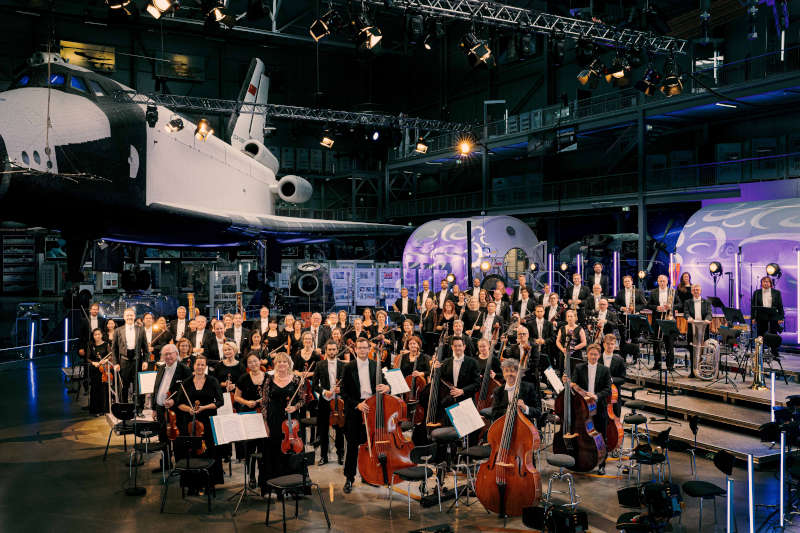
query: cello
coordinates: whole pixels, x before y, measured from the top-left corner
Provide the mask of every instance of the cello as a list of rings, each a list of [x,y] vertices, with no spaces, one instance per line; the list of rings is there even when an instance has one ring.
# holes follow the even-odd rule
[[[418,353],[413,365],[411,374],[405,377],[405,380],[410,390],[406,395],[405,399],[408,405],[413,406],[413,414],[411,417],[411,421],[414,426],[423,422],[425,414],[423,408],[422,410],[419,404],[419,391],[424,389],[426,382],[424,377],[412,375],[417,371],[418,361],[422,354]]]
[[[607,407],[607,412],[608,420],[606,434],[606,446],[608,451],[614,451],[621,445],[624,435],[624,429],[620,420],[614,410],[614,404],[617,404],[619,400],[619,394],[617,386],[612,381],[611,389],[611,393]]]
[[[415,465],[410,459],[410,453],[415,444],[405,439],[400,426],[400,421],[406,417],[406,405],[401,399],[378,391],[378,386],[381,382],[381,364],[376,361],[375,370],[375,394],[365,401],[369,409],[367,413],[362,412],[367,436],[367,442],[359,445],[358,454],[358,472],[366,483],[377,486],[388,485],[394,476],[394,471]]]
[[[474,400],[478,411],[486,408],[491,407],[494,391],[501,385],[497,380],[491,377],[491,369],[494,356],[494,346],[497,338],[493,336],[483,376],[480,389],[475,395]],[[504,339],[501,353],[505,349],[506,339]]]
[[[495,512],[502,517],[522,515],[523,509],[534,505],[541,496],[541,478],[533,463],[533,453],[540,447],[540,435],[533,423],[518,409],[518,402],[522,379],[529,361],[530,347],[522,355],[516,381],[505,414],[491,425],[487,437],[492,450],[488,460],[480,465],[476,478],[476,496],[488,511]]]
[[[565,371],[567,379],[564,389],[556,399],[554,409],[561,422],[559,430],[554,434],[552,446],[553,453],[569,455],[574,458],[575,464],[572,470],[579,472],[587,472],[592,470],[608,455],[603,438],[594,426],[593,417],[597,409],[597,403],[589,398],[588,393],[572,382],[571,369],[571,360],[575,337],[570,335],[565,364]]]

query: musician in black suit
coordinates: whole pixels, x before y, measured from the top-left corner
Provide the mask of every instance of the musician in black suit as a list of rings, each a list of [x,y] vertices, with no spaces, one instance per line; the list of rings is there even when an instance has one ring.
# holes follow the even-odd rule
[[[585,301],[584,308],[585,315],[587,318],[591,316],[596,313],[599,308],[599,300],[603,298],[602,287],[598,284],[594,284],[591,289],[591,293]]]
[[[341,395],[345,403],[345,415],[346,419],[345,436],[347,443],[344,470],[346,482],[342,490],[346,493],[351,493],[357,467],[359,445],[366,441],[366,429],[363,422],[363,414],[369,410],[365,400],[376,393],[376,389],[384,394],[390,391],[389,386],[383,383],[376,384],[376,362],[368,358],[370,347],[369,341],[363,337],[356,340],[356,358],[346,365],[342,376]]]
[[[311,326],[305,330],[311,333],[312,337],[312,344],[314,349],[321,349],[331,337],[331,332],[327,325],[322,325],[322,318],[320,313],[313,313],[311,319]]]
[[[465,291],[469,296],[469,297],[473,299],[477,302],[479,298],[481,289],[481,282],[479,278],[473,278],[473,285],[469,290]]]
[[[519,285],[514,288],[511,300],[512,303],[523,299],[521,293],[522,289],[528,289],[529,297],[532,296],[532,291],[527,287],[526,282],[526,277],[524,273],[518,275],[518,279]]]
[[[170,322],[169,326],[171,337],[177,342],[181,338],[188,335],[189,331],[189,321],[187,318],[187,309],[183,306],[179,306],[176,311],[178,317]]]
[[[135,311],[132,307],[123,312],[124,324],[114,330],[114,349],[112,353],[112,362],[121,379],[122,385],[117,402],[127,402],[130,385],[137,386],[136,379],[139,365],[144,362],[147,354],[147,345],[142,327],[135,325]],[[140,404],[137,409],[143,406],[144,398],[140,397]]]
[[[548,297],[547,305],[544,306],[544,318],[551,323],[554,330],[556,330],[564,319],[563,314],[564,309],[559,303],[559,298],[558,294],[551,292]]]
[[[206,318],[202,315],[197,315],[194,320],[197,328],[185,335],[193,345],[193,354],[195,357],[199,355],[207,354],[213,339],[214,335],[211,331],[206,328],[207,323]]]
[[[513,313],[519,315],[520,319],[524,320],[533,313],[535,306],[534,300],[530,297],[530,293],[528,287],[522,287],[519,292],[521,297],[520,299],[513,299],[512,308]]]
[[[508,407],[508,402],[516,383],[519,369],[519,361],[514,358],[505,358],[500,365],[505,381],[505,386],[495,388],[493,397],[491,417],[494,421],[504,415]],[[523,380],[520,384],[520,390],[517,403],[519,410],[537,425],[541,414],[541,402],[538,382],[534,384]]]
[[[694,341],[693,322],[696,320],[702,320],[711,321],[712,317],[712,305],[706,300],[701,298],[701,294],[702,290],[700,285],[694,284],[691,289],[692,297],[684,302],[683,312],[688,323],[687,334],[687,340],[689,344],[690,377],[696,377],[694,374]],[[703,342],[708,338],[710,328],[708,323],[705,327]]]
[[[90,305],[89,310],[89,314],[81,319],[79,334],[79,347],[78,352],[81,357],[85,357],[86,351],[86,347],[92,338],[91,333],[94,329],[99,329],[104,332],[106,329],[106,321],[99,314],[99,304],[95,302]]]
[[[618,293],[614,302],[617,309],[623,314],[637,314],[646,304],[646,300],[642,291],[633,286],[633,278],[627,275],[623,277],[623,289]]]
[[[440,403],[447,405],[464,400],[473,396],[478,390],[480,386],[480,373],[476,359],[465,357],[465,344],[463,338],[454,336],[450,341],[450,347],[452,351],[452,356],[446,359],[443,363],[438,361],[434,363],[436,368],[441,367],[440,378],[443,382],[447,382],[450,392],[449,397],[440,398]]]
[[[339,346],[335,341],[329,340],[325,345],[325,360],[321,361],[316,367],[313,379],[313,387],[319,398],[317,416],[317,433],[320,439],[320,458],[317,464],[321,466],[328,463],[330,415],[331,411],[330,404],[331,400],[339,398],[341,393],[341,381],[345,368],[345,363],[338,360]],[[334,426],[335,444],[339,465],[344,464],[344,433],[340,427]]]
[[[761,277],[761,288],[755,291],[751,300],[751,316],[756,322],[756,328],[757,336],[762,336],[766,333],[778,334],[778,326],[783,324],[785,315],[782,300],[781,292],[774,288],[772,279],[768,276]],[[766,307],[774,310],[777,316],[777,320],[769,320],[767,315],[758,307]]]
[[[541,374],[549,365],[549,360],[546,354],[541,353],[535,348],[538,346],[530,341],[530,333],[528,327],[522,325],[516,326],[516,339],[517,343],[506,347],[504,357],[511,358],[520,361],[525,350],[530,351],[526,374],[522,378],[524,382],[535,384],[537,388],[541,380]]]
[[[450,300],[456,304],[457,300],[449,288],[449,284],[446,279],[442,279],[440,284],[441,288],[435,295],[435,303],[438,309],[443,310],[445,301]]]
[[[504,322],[508,322],[511,318],[511,310],[510,303],[507,298],[507,295],[498,282],[493,292],[493,298],[491,301],[495,302],[496,308],[495,312]]]
[[[225,342],[231,340],[225,337],[225,328],[223,323],[221,320],[214,323],[213,335],[208,345],[208,349],[204,353],[209,362],[210,370],[212,369],[214,364],[223,358],[223,352],[222,350]]]
[[[674,310],[677,303],[677,298],[675,292],[668,287],[668,280],[667,276],[662,274],[658,276],[658,287],[650,293],[647,304],[647,307],[652,311],[653,321],[653,326],[656,337],[660,336],[660,328],[656,320],[666,320],[667,314],[673,314],[674,320]],[[672,335],[665,335],[663,341],[667,352],[666,357],[667,369],[671,371],[674,365],[674,339]],[[653,343],[654,363],[654,369],[661,369],[661,347],[659,342]]]
[[[270,310],[266,305],[262,305],[259,311],[259,318],[255,319],[251,321],[249,329],[252,331],[257,329],[262,333],[262,339],[266,332],[269,328],[269,316]]]
[[[408,289],[404,286],[401,290],[401,297],[397,299],[393,305],[393,310],[397,313],[399,313],[403,315],[416,314],[416,305],[415,301],[408,296]]]
[[[430,290],[430,285],[428,280],[423,280],[422,285],[422,290],[417,293],[416,300],[416,307],[421,310],[425,309],[425,304],[426,300],[431,299],[431,300],[435,299],[434,291]],[[434,307],[437,305],[434,301]]]
[[[447,344],[444,348],[443,358],[447,358],[452,356],[452,351],[450,347],[450,341],[455,337],[461,337],[464,341],[465,348],[464,351],[465,356],[469,358],[473,358],[477,357],[477,346],[475,340],[471,337],[465,334],[464,329],[464,322],[456,318],[453,322],[453,335],[447,337]]]
[[[578,319],[579,323],[585,323],[585,316],[584,312],[585,302],[589,297],[591,292],[588,287],[582,284],[581,275],[577,272],[572,275],[573,287],[568,291],[566,296],[568,307],[578,310]]]
[[[242,314],[237,312],[233,316],[233,326],[225,331],[225,337],[234,341],[239,345],[240,360],[244,360],[244,355],[248,353],[250,334],[250,330],[244,327]]]
[[[611,378],[610,369],[598,363],[601,351],[599,345],[593,344],[587,348],[587,362],[582,363],[577,366],[572,381],[579,387],[586,391],[588,398],[595,401],[597,406],[593,420],[595,429],[606,439],[607,419],[607,403],[611,393]],[[598,468],[598,474],[605,475],[605,463],[606,457],[603,457]],[[562,378],[566,384],[566,375]]]
[[[159,422],[159,441],[163,443],[168,442],[166,434],[166,410],[172,408],[174,404],[174,399],[168,399],[172,392],[175,392],[177,384],[188,378],[192,373],[187,366],[178,360],[178,350],[175,344],[165,344],[160,351],[160,357],[165,364],[158,366],[154,389],[153,404],[155,408],[156,418]],[[166,454],[168,462],[170,454]]]
[[[603,294],[609,294],[609,279],[607,275],[603,273],[603,265],[599,262],[595,262],[593,266],[593,273],[588,276],[587,281],[587,286],[593,286],[596,284],[600,285]]]
[[[545,363],[550,364],[549,361],[554,334],[554,329],[551,323],[544,318],[545,313],[543,305],[536,305],[534,312],[534,318],[525,323],[530,333],[529,338],[531,339],[531,343],[539,346],[540,354],[540,365]]]
[[[612,382],[621,380],[624,382],[626,375],[626,368],[624,359],[620,356],[614,353],[616,342],[616,336],[613,334],[606,334],[603,338],[603,353],[599,361],[604,366],[608,368],[611,376]],[[620,416],[621,412],[621,404],[618,400],[614,407],[615,416]]]

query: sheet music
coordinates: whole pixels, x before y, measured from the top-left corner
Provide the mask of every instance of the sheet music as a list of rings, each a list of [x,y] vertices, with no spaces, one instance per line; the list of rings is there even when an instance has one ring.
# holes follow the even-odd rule
[[[550,385],[554,391],[556,395],[560,394],[564,390],[564,386],[561,380],[558,376],[555,371],[552,367],[548,367],[544,373]]]
[[[155,392],[154,389],[156,379],[157,371],[147,371],[138,373],[139,385],[139,394],[151,394]]]
[[[383,369],[384,378],[391,389],[391,395],[397,395],[411,391],[400,369]]]
[[[213,416],[211,419],[215,443],[219,445],[242,440],[246,440],[245,432],[241,422],[237,415],[231,414],[232,415]]]
[[[247,439],[253,439],[266,438],[267,436],[266,427],[261,413],[244,413],[238,415],[245,433]]]
[[[233,403],[232,398],[230,393],[224,391],[223,395],[224,403],[222,407],[218,408],[217,413],[219,415],[229,415],[234,414],[233,407]]]
[[[484,422],[474,403],[472,398],[465,400],[447,408],[446,411],[453,425],[460,437],[463,437],[475,431],[484,427]]]

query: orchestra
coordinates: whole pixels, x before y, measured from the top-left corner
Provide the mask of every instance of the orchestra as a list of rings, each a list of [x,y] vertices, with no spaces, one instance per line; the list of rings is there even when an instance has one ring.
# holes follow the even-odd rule
[[[435,294],[426,279],[417,295],[402,287],[400,297],[386,302],[393,312],[367,307],[352,314],[342,308],[329,314],[324,324],[320,312],[282,318],[263,305],[247,329],[240,309],[207,326],[207,318],[198,313],[191,321],[182,305],[172,322],[145,312],[139,327],[134,308],[124,310],[122,324],[99,317],[99,305],[92,304],[81,328],[81,353],[89,371],[90,413],[98,416],[109,410],[109,391],[118,381],[118,402],[135,397],[137,371],[156,370],[156,380],[149,405],[159,426],[159,441],[169,446],[169,413],[176,412],[180,434],[202,424],[203,456],[213,460],[212,485],[223,484],[222,461],[227,457],[246,462],[252,486],[264,490],[266,479],[289,473],[283,445],[289,419],[315,418],[310,439],[300,434],[303,448],[319,448],[318,467],[328,466],[331,440],[343,473],[344,493],[351,493],[359,471],[364,482],[382,484],[362,461],[376,431],[375,402],[392,398],[402,404],[400,421],[412,426],[410,435],[392,453],[403,455],[403,447],[430,441],[430,429],[452,424],[444,410],[453,404],[472,399],[490,425],[508,414],[511,399],[536,433],[552,422],[553,402],[544,401],[545,371],[552,368],[569,387],[571,402],[565,402],[566,392],[554,404],[568,410],[583,402],[593,418],[593,434],[585,436],[594,459],[574,470],[605,472],[605,458],[616,448],[611,434],[621,415],[619,388],[626,381],[631,354],[638,360],[640,333],[632,329],[633,318],[650,321],[653,364],[648,370],[674,370],[676,346],[684,337],[663,332],[660,324],[684,316],[689,325],[684,339],[693,353],[693,322],[712,320],[712,305],[686,271],[674,287],[666,274],[657,276],[657,285],[647,292],[633,285],[633,276],[624,276],[616,296],[609,295],[609,279],[598,262],[585,280],[576,272],[566,287],[554,288],[520,275],[512,292],[501,281],[487,288],[479,277],[463,292],[445,278]],[[268,437],[219,446],[214,444],[211,419],[229,398],[236,413],[261,413]],[[757,334],[778,333],[785,316],[781,294],[766,275],[753,295],[751,314]],[[382,374],[390,369],[400,372],[411,390],[394,397]],[[206,488],[204,480],[188,478],[182,481],[192,495]],[[485,443],[487,433],[474,433],[468,441]],[[137,410],[141,411],[145,400],[140,393]],[[167,466],[174,464],[173,455],[166,454]]]

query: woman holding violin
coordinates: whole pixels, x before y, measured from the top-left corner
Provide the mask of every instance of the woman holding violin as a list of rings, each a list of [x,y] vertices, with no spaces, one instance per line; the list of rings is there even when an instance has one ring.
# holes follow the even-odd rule
[[[113,353],[114,339],[115,335],[116,323],[112,318],[106,321],[105,327],[104,340],[109,344],[109,348]]]
[[[260,412],[261,406],[261,392],[266,375],[262,369],[260,355],[255,352],[250,352],[246,359],[247,372],[240,375],[236,383],[234,397],[234,406],[238,413]],[[255,469],[256,461],[252,454],[256,452],[262,452],[262,465],[259,465],[259,472],[263,467],[263,460],[266,450],[266,439],[255,439],[247,442],[247,452],[249,463],[250,480],[251,486],[256,485]],[[243,442],[236,442],[236,452],[237,458],[244,457],[245,453],[245,447]]]
[[[347,331],[345,335],[345,340],[354,343],[359,338],[370,338],[370,333],[368,329],[364,327],[363,320],[359,317],[355,317],[352,328]]]
[[[110,367],[113,365],[101,365],[100,361],[104,359],[107,355],[111,353],[109,345],[103,338],[103,333],[100,328],[95,328],[91,333],[91,339],[88,344],[86,351],[86,355],[89,366],[89,381],[90,385],[89,408],[89,413],[95,416],[101,416],[108,411],[108,388],[113,382],[113,372]]]
[[[296,392],[300,384],[300,378],[292,373],[292,363],[290,357],[284,352],[279,352],[274,355],[274,366],[275,370],[273,375],[266,374],[260,389],[260,402],[262,415],[267,429],[266,450],[263,463],[259,473],[259,484],[264,495],[265,480],[290,473],[287,468],[288,463],[281,450],[281,443],[284,438],[283,429],[283,422],[287,421],[287,414],[294,416],[303,404],[303,395]]]
[[[587,338],[585,330],[577,323],[577,311],[570,309],[566,311],[566,323],[559,328],[556,339],[556,345],[563,357],[555,357],[553,362],[559,365],[562,372],[565,368],[565,363],[569,357],[570,368],[574,371],[577,364],[583,360],[582,351],[587,345]]]
[[[321,360],[321,354],[320,350],[313,347],[313,337],[311,331],[305,331],[302,336],[302,348],[297,352],[293,358],[293,363],[294,373],[300,377],[305,377],[306,381],[303,386],[303,390],[299,394],[303,396],[304,405],[302,411],[298,416],[311,417],[315,417],[317,413],[317,403],[313,394],[313,371],[312,367],[316,367]],[[312,433],[316,432],[313,427]]]
[[[439,315],[435,329],[437,333],[449,336],[453,334],[453,323],[456,318],[456,311],[454,301],[447,299],[449,300],[445,300],[444,306],[442,311]]]
[[[212,375],[206,375],[207,361],[205,357],[201,355],[194,360],[193,375],[180,383],[177,387],[178,392],[175,397],[177,399],[178,409],[181,413],[180,435],[190,436],[194,433],[189,431],[192,422],[198,423],[195,432],[202,436],[205,446],[205,451],[204,455],[215,460],[209,471],[212,485],[219,485],[223,483],[223,472],[220,458],[213,440],[210,417],[215,416],[218,408],[224,404],[223,391],[217,379]],[[182,486],[189,487],[189,493],[196,495],[206,485],[203,476],[193,477],[186,476],[182,481]]]

